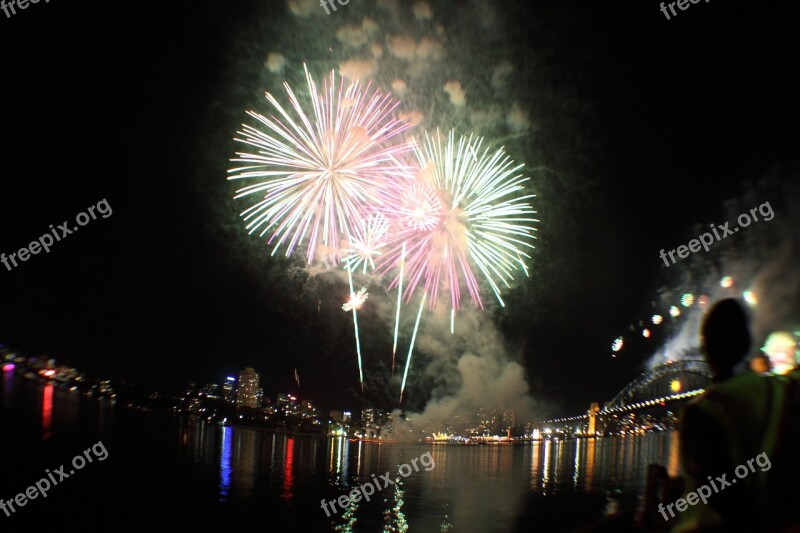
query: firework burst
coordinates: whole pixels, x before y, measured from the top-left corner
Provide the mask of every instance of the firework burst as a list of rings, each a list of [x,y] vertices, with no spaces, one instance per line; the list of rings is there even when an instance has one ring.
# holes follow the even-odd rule
[[[395,139],[411,125],[392,117],[398,102],[389,94],[370,90],[369,83],[362,89],[357,81],[347,85],[343,79],[338,85],[333,70],[320,89],[306,69],[307,92],[302,100],[286,82],[284,86],[290,105],[287,110],[270,92],[265,97],[277,113],[268,117],[252,111],[247,113],[265,127],[264,131],[245,124],[235,140],[247,146],[252,151],[239,153],[232,161],[243,165],[229,171],[231,179],[241,179],[255,182],[239,189],[234,197],[239,198],[255,195],[259,201],[242,212],[248,232],[267,236],[274,255],[280,247],[285,247],[285,255],[290,257],[296,248],[304,247],[308,264],[320,255],[332,264],[339,263],[341,243],[355,233],[353,228],[359,221],[367,219],[374,207],[381,204],[387,189],[392,188],[395,177],[404,174],[399,156],[409,150],[409,145]]]
[[[502,305],[501,286],[509,287],[516,270],[527,271],[524,261],[535,237],[535,212],[529,202],[535,195],[524,195],[524,183],[528,179],[518,174],[523,165],[515,165],[502,149],[492,152],[488,149],[481,150],[483,138],[461,137],[457,140],[452,130],[444,143],[438,133],[434,136],[425,135],[423,141],[413,146],[420,171],[417,184],[403,192],[391,206],[400,206],[393,209],[393,230],[387,252],[380,258],[379,268],[384,274],[403,262],[407,281],[404,296],[407,301],[420,285],[432,309],[435,305],[440,292],[448,294],[452,310],[458,309],[464,285],[478,307],[483,308],[479,277],[486,282]],[[393,286],[400,283],[399,275],[392,282]]]
[[[387,218],[382,213],[375,213],[365,221],[361,221],[354,227],[354,232],[350,237],[343,260],[347,269],[353,272],[362,269],[362,274],[366,274],[369,269],[375,269],[375,259],[380,255],[389,226]]]
[[[350,298],[342,307],[343,311],[349,312],[355,310],[359,310],[363,305],[367,299],[369,295],[366,288],[361,288],[357,293],[351,294]]]

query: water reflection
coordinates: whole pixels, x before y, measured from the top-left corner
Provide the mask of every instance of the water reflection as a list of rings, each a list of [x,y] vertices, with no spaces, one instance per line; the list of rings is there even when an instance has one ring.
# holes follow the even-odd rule
[[[354,525],[357,521],[356,517],[359,507],[358,503],[350,496],[348,506],[344,511],[339,520],[339,523],[334,527],[334,531],[344,533],[352,533]]]
[[[538,487],[538,474],[540,470],[541,448],[541,443],[539,441],[532,443],[531,448],[530,471],[530,478],[531,476],[530,485],[531,489],[535,491]]]
[[[288,438],[286,445],[286,451],[284,465],[284,474],[281,497],[287,500],[291,500],[293,496],[292,492],[293,478],[293,471],[292,471],[294,459],[294,438]]]
[[[324,439],[272,433],[247,428],[220,427],[186,419],[174,425],[174,445],[189,459],[188,463],[207,467],[211,474],[209,487],[216,492],[215,499],[254,509],[265,508],[309,525],[307,530],[366,531],[447,531],[514,531],[527,512],[526,503],[531,495],[603,494],[615,490],[643,494],[648,464],[655,463],[677,469],[677,435],[666,433],[619,438],[536,442],[526,445],[491,445],[473,446],[414,444],[383,444],[352,442],[342,437]],[[399,483],[376,490],[370,501],[362,499],[328,518],[320,508],[320,501],[348,496],[352,488],[374,480],[387,472],[395,480],[399,465],[406,464],[429,452],[436,467],[429,471],[420,468]],[[57,427],[61,390],[39,393],[39,399],[50,393]],[[38,415],[46,428],[45,403]],[[597,509],[598,519],[602,512],[602,503]]]
[[[552,445],[552,441],[547,440],[544,444],[544,466],[542,478],[542,489],[546,492],[548,485],[550,474],[550,452]]]
[[[537,442],[524,445],[381,444],[349,441],[345,438],[320,439],[237,427],[221,427],[187,419],[172,419],[160,426],[160,418],[138,413],[135,420],[146,422],[147,431],[162,431],[167,439],[153,439],[152,450],[166,461],[176,458],[175,468],[188,467],[195,485],[186,489],[223,504],[224,512],[241,513],[245,520],[285,520],[281,530],[323,531],[338,527],[340,531],[402,531],[406,528],[416,531],[518,531],[523,519],[539,520],[541,510],[553,505],[552,500],[566,500],[565,513],[577,502],[587,505],[583,493],[598,496],[597,518],[602,517],[602,496],[609,490],[643,495],[650,463],[665,465],[673,476],[678,470],[678,433],[654,433],[616,438]],[[100,420],[111,415],[113,407],[65,390],[9,377],[5,372],[1,378],[3,408],[13,404],[15,417],[31,429],[30,436],[37,440],[72,430],[93,431]],[[427,472],[422,467],[397,484],[377,489],[369,502],[363,499],[327,518],[319,502],[347,495],[353,488],[387,473],[395,480],[399,465],[406,464],[429,452],[436,467]],[[128,415],[117,417],[118,431],[133,423]],[[525,505],[547,499],[537,506]]]
[[[344,437],[337,437],[328,440],[329,456],[328,470],[330,475],[332,485],[348,486],[347,478],[349,447],[349,440]],[[363,443],[359,442],[359,453]],[[358,463],[360,468],[361,461],[359,457]]]
[[[405,503],[404,499],[405,493],[403,490],[403,481],[401,480],[394,485],[393,497],[385,499],[389,506],[384,512],[384,532],[401,533],[408,530],[408,523],[406,519],[405,514],[402,509]]]
[[[585,465],[586,463],[585,478],[584,490],[587,494],[592,492],[592,484],[594,475],[595,459],[595,453],[596,439],[592,438],[587,440],[586,453],[586,458]]]
[[[248,497],[254,489],[258,469],[257,462],[257,450],[261,445],[262,434],[260,432],[243,428],[234,428],[234,450],[232,472],[232,483],[239,493],[237,496],[244,497]],[[290,463],[292,451],[291,446],[287,444],[288,451],[286,453]],[[289,488],[291,488],[291,479],[289,479]]]
[[[679,452],[680,448],[679,441],[679,432],[672,432],[670,436],[669,445],[667,471],[668,469],[668,475],[672,477],[677,477],[679,474]]]
[[[42,405],[42,439],[47,440],[51,438],[52,434],[52,426],[53,418],[52,420],[53,404],[53,386],[51,383],[47,383],[43,388]]]
[[[3,366],[3,404],[4,408],[10,408],[13,404],[14,380],[14,364],[7,364]]]
[[[232,438],[234,429],[229,427],[222,427],[222,448],[220,456],[220,501],[226,501],[228,497],[231,481],[231,470]]]

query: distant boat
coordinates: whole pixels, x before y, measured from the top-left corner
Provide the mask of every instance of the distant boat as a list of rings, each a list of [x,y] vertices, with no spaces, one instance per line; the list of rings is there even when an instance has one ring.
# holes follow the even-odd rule
[[[393,444],[398,441],[388,439],[368,438],[349,438],[349,442],[365,442],[369,443],[388,444]]]

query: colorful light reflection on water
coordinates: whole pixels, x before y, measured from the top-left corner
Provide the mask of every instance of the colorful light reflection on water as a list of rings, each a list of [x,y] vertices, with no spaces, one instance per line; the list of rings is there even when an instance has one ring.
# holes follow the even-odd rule
[[[49,383],[44,386],[42,400],[42,440],[49,440],[52,436],[52,423],[53,401],[53,385]]]
[[[293,470],[294,448],[294,438],[288,438],[286,444],[286,453],[284,465],[284,472],[281,497],[285,500],[290,500],[294,497],[292,491],[293,485]]]
[[[220,458],[220,484],[219,488],[220,494],[220,501],[227,501],[231,482],[231,476],[232,472],[231,463],[233,428],[227,427],[222,427],[222,448]]]

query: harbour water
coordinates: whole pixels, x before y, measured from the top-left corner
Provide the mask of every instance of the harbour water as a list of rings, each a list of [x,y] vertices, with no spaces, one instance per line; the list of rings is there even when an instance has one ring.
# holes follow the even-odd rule
[[[3,419],[0,437],[0,498],[9,499],[85,449],[101,439],[110,453],[107,461],[93,463],[52,489],[48,498],[33,501],[10,517],[0,516],[0,523],[26,523],[46,517],[84,525],[87,530],[100,530],[111,521],[134,529],[159,523],[206,529],[210,525],[250,524],[271,531],[402,531],[406,525],[410,531],[499,532],[529,531],[532,525],[561,530],[582,526],[603,518],[610,502],[609,495],[630,509],[644,491],[648,464],[664,464],[673,476],[677,473],[677,435],[673,432],[649,433],[624,437],[537,442],[523,445],[381,444],[350,441],[343,437],[324,439],[235,427],[222,427],[191,419],[133,411],[111,401],[85,398],[77,392],[6,376],[3,381]],[[369,502],[362,500],[337,513],[323,510],[322,500],[331,501],[383,476],[398,482],[375,491]],[[398,467],[429,452],[428,468],[407,469],[407,477],[399,476]]]

